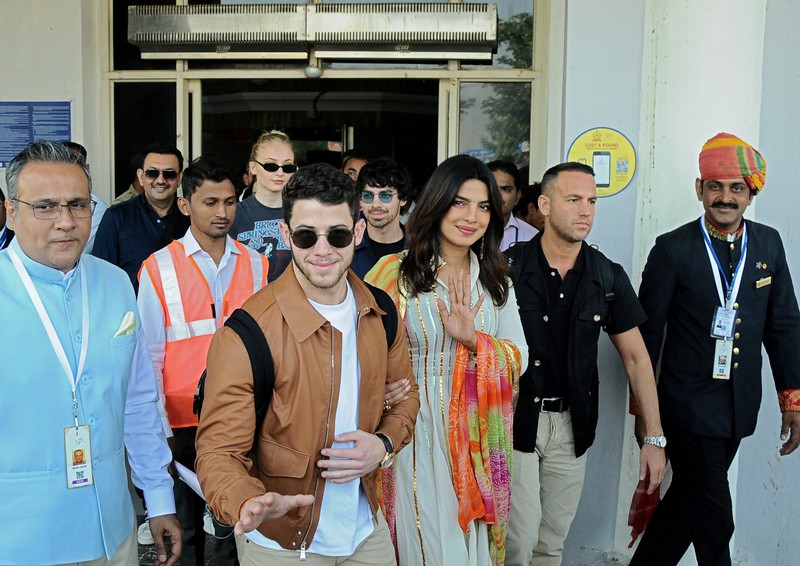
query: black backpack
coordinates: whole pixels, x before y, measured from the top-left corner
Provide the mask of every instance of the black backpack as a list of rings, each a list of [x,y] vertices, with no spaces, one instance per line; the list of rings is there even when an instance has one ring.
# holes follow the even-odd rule
[[[274,387],[275,376],[272,355],[264,334],[255,319],[246,311],[240,308],[234,311],[224,324],[236,332],[240,337],[247,351],[253,372],[254,396],[254,409],[256,413],[255,437],[257,438],[260,427],[263,421],[270,403]],[[381,317],[387,339],[387,349],[390,349],[396,338],[398,315],[394,302],[386,292],[371,285],[366,284],[374,296],[379,307],[387,313]],[[207,373],[205,369],[200,377],[194,396],[193,409],[194,414],[200,415],[204,398],[204,387]]]

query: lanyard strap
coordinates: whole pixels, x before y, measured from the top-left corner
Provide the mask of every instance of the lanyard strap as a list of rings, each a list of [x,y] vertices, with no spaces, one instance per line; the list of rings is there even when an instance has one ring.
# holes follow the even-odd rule
[[[82,375],[88,350],[89,336],[88,290],[83,262],[79,265],[81,281],[82,313],[81,347],[77,373],[73,373],[65,352],[50,318],[37,290],[13,247],[9,247],[8,252],[11,260],[34,306],[45,329],[53,349],[59,362],[62,367],[71,387],[73,399],[72,410],[76,428],[78,424],[78,404],[76,391],[77,387],[77,381],[76,376]]]
[[[699,223],[703,236],[712,270],[715,278],[720,304],[724,307],[730,309],[736,301],[741,283],[741,274],[744,267],[747,251],[748,239],[746,222],[743,228],[742,239],[742,246],[741,255],[733,274],[730,286],[726,277],[722,276],[725,272],[713,247],[707,230],[704,223],[704,218],[700,216]]]
[[[0,238],[0,249],[4,249],[3,247],[9,237],[10,233],[9,229],[5,226],[2,231],[2,235]]]

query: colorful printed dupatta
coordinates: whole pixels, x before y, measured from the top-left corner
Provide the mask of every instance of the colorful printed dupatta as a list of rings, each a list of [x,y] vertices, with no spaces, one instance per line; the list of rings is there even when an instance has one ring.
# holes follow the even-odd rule
[[[505,559],[505,539],[510,511],[513,411],[512,390],[519,378],[521,356],[517,347],[509,341],[500,340],[478,331],[478,356],[471,355],[467,348],[459,344],[456,353],[449,410],[449,439],[454,488],[459,504],[459,524],[466,533],[471,520],[479,519],[489,524],[490,552],[493,563],[502,566]],[[401,317],[405,318],[407,293],[399,279],[399,268],[403,253],[382,258],[365,277],[366,281],[386,291],[394,299]],[[380,489],[382,503],[393,540],[396,546],[395,479],[394,470],[382,470]]]
[[[459,522],[465,533],[471,520],[480,519],[490,525],[490,554],[494,564],[503,565],[505,558],[505,540],[510,512],[513,443],[512,438],[513,416],[512,385],[518,379],[521,361],[519,349],[510,342],[500,340],[478,331],[478,352],[474,357],[462,343],[458,345],[454,370],[449,411],[449,435],[454,487],[459,501]]]

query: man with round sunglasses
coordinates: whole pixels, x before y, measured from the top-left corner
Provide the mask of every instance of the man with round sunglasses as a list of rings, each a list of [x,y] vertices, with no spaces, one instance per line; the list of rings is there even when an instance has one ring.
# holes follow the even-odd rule
[[[400,221],[400,214],[404,212],[410,196],[410,179],[407,171],[390,158],[380,158],[364,165],[355,184],[361,196],[361,212],[366,222],[366,230],[360,243],[356,246],[352,269],[362,279],[381,257],[397,253],[407,248],[404,228]]]
[[[189,219],[179,211],[176,200],[176,192],[181,180],[183,156],[177,148],[161,144],[154,144],[145,149],[143,167],[136,172],[144,190],[141,195],[108,209],[98,229],[92,254],[121,268],[128,274],[134,289],[138,293],[138,273],[144,260],[156,251],[184,235],[189,225]]]
[[[326,164],[312,164],[296,172],[283,191],[282,236],[292,255],[292,265],[276,280],[250,298],[242,307],[258,322],[271,349],[274,365],[274,394],[258,435],[253,407],[253,378],[248,356],[238,335],[224,326],[215,334],[209,350],[204,404],[197,435],[197,471],[201,486],[217,518],[235,526],[240,564],[294,565],[298,559],[317,564],[354,564],[395,565],[395,555],[387,526],[378,504],[377,467],[390,467],[395,452],[409,442],[419,407],[419,394],[412,375],[403,322],[398,317],[395,337],[389,347],[380,303],[395,307],[382,291],[368,286],[348,269],[364,230],[364,221],[358,218],[360,193],[345,174]],[[405,399],[387,408],[383,404],[385,385],[406,379],[412,386]]]

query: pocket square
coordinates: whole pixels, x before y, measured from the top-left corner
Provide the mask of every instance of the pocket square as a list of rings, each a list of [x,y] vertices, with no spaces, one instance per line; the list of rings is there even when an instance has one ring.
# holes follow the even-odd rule
[[[117,331],[115,332],[114,337],[117,337],[131,334],[135,331],[136,325],[136,321],[135,314],[131,311],[127,311],[124,316]]]

